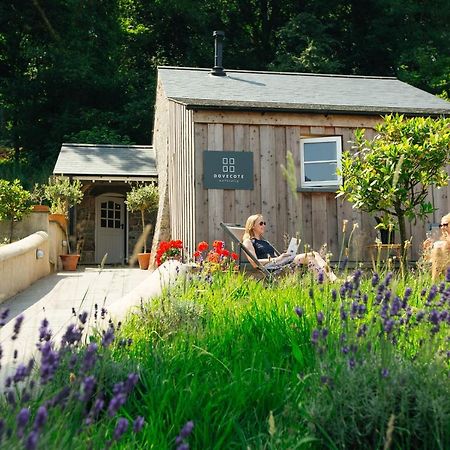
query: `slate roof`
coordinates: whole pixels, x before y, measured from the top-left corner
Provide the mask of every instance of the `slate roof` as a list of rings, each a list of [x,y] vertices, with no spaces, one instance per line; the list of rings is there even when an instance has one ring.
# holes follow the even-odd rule
[[[191,109],[207,109],[216,108],[240,110],[271,110],[334,113],[357,113],[378,114],[395,113],[437,115],[450,115],[450,103],[431,94],[391,77],[382,77],[269,72],[230,70],[226,69],[227,76],[212,76],[209,69],[170,67],[163,66],[158,68],[158,76],[162,82],[165,94],[168,98],[186,105]]]
[[[80,144],[64,143],[61,148],[53,173],[57,175],[84,176],[92,175],[94,177],[140,177],[145,178],[157,176],[156,161],[155,152],[152,146],[128,145],[129,146],[118,145]]]

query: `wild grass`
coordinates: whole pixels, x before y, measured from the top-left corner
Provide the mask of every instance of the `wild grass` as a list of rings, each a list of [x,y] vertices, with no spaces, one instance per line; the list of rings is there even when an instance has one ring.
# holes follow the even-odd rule
[[[268,284],[238,273],[228,272],[196,277],[165,292],[163,296],[141,306],[115,333],[115,344],[105,346],[98,342],[98,355],[89,371],[83,370],[87,351],[85,345],[75,351],[75,364],[68,353],[46,385],[25,392],[35,392],[24,401],[22,392],[13,381],[15,404],[10,399],[2,405],[4,441],[11,448],[21,448],[25,439],[17,436],[17,417],[23,407],[29,408],[34,418],[40,405],[46,404],[49,418],[40,433],[39,447],[57,448],[71,440],[71,448],[90,448],[201,449],[403,448],[450,448],[449,315],[450,282],[432,286],[428,275],[412,272],[405,280],[389,274],[378,277],[356,271],[351,279],[339,284],[319,284],[311,275],[287,277]],[[107,414],[119,382],[137,373],[136,383],[114,415]],[[128,430],[114,438],[120,419],[131,421],[138,417],[146,419],[140,434]],[[68,385],[70,391],[64,404],[52,406],[48,401]],[[87,375],[94,377],[97,387],[83,400]],[[88,415],[99,398],[106,403],[97,416]],[[34,430],[31,419],[23,434],[28,437]]]

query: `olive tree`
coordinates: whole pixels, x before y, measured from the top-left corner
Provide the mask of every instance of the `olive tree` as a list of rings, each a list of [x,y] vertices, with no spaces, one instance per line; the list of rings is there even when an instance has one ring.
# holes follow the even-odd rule
[[[0,182],[0,220],[10,221],[10,231],[9,242],[12,243],[14,222],[21,220],[26,215],[31,212],[30,202],[31,198],[31,193],[25,190],[17,179],[12,182],[1,179]]]
[[[343,196],[353,204],[355,208],[371,213],[383,212],[386,217],[396,218],[401,240],[403,258],[406,260],[405,244],[406,238],[406,219],[411,220],[418,218],[422,219],[428,214],[434,211],[433,205],[427,199],[428,189],[432,186],[441,187],[448,184],[448,176],[445,169],[450,159],[450,119],[442,118],[437,119],[420,117],[406,118],[402,115],[386,115],[382,123],[376,126],[377,135],[371,140],[364,139],[364,129],[355,131],[355,152],[344,151],[342,162],[342,184],[338,191],[338,196]]]
[[[159,192],[157,186],[151,184],[147,185],[133,187],[131,191],[127,193],[127,197],[125,202],[129,211],[131,212],[140,211],[142,224],[142,233],[145,234],[145,212],[149,213],[154,211],[158,208]],[[144,237],[143,244],[144,254],[146,251],[146,240]]]

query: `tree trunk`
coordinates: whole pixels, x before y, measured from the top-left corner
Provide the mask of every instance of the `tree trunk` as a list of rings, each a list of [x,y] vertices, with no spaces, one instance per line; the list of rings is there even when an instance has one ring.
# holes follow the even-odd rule
[[[145,232],[145,223],[144,214],[144,210],[141,210],[142,229],[143,237],[144,238],[143,247],[144,252],[145,254],[147,249],[146,246],[146,236],[144,236]]]
[[[408,266],[407,255],[407,248],[405,248],[406,236],[406,228],[405,217],[404,213],[401,209],[396,207],[396,211],[398,220],[400,236],[401,248],[401,261],[402,265],[406,270]]]
[[[13,235],[14,224],[14,220],[12,219],[11,218],[10,225],[10,236],[9,243],[12,243]]]

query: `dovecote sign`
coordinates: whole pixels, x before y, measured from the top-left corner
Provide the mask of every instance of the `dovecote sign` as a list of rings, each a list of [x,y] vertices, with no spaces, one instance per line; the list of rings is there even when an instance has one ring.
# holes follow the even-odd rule
[[[204,172],[203,184],[205,189],[222,189],[245,190],[253,190],[253,152],[231,151],[207,151],[203,152],[203,174]]]

